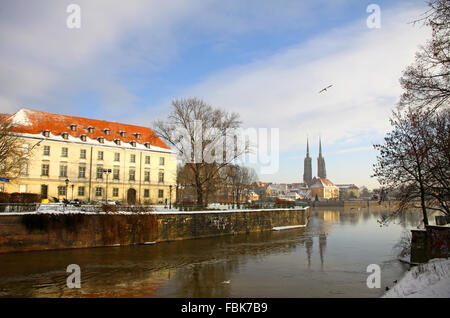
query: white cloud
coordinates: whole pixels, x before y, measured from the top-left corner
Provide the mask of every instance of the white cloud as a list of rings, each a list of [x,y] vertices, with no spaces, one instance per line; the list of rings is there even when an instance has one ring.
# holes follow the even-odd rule
[[[358,134],[382,135],[389,127],[388,117],[392,108],[401,92],[398,80],[403,69],[412,62],[419,44],[424,42],[429,34],[428,30],[407,23],[419,15],[421,10],[397,11],[383,12],[383,23],[381,29],[369,29],[360,21],[341,29],[335,29],[308,42],[246,65],[232,68],[213,75],[206,80],[180,92],[180,96],[197,96],[216,106],[239,112],[246,125],[256,127],[280,127],[281,151],[304,148],[307,134],[311,137],[321,135],[327,144],[344,142]],[[326,93],[318,94],[318,90],[330,84],[334,85]]]

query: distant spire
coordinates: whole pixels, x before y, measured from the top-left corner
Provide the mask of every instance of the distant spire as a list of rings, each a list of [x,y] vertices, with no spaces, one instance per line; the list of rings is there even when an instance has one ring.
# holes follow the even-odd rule
[[[307,151],[306,156],[309,157],[309,145],[308,136],[307,138]]]
[[[321,139],[319,136],[319,157],[322,157],[322,150],[321,143]]]

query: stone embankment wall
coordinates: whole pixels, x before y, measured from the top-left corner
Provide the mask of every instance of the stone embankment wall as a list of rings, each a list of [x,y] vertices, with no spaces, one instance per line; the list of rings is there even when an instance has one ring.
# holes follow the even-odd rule
[[[12,215],[0,215],[0,253],[40,250],[95,247],[141,244],[166,241],[187,239],[270,230],[274,227],[296,225],[305,225],[309,214],[309,209],[275,209],[273,210],[250,210],[227,212],[194,212],[172,213],[130,214],[36,214]]]

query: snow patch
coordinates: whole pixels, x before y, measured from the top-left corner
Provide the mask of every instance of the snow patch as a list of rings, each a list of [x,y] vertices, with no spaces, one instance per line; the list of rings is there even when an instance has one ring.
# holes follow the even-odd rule
[[[28,117],[25,110],[24,109],[20,109],[12,118],[12,121],[13,125],[24,126],[30,126],[31,124],[31,122]]]
[[[450,298],[450,259],[433,259],[426,263],[414,267],[408,272],[404,276],[393,288],[386,292],[383,298]]]

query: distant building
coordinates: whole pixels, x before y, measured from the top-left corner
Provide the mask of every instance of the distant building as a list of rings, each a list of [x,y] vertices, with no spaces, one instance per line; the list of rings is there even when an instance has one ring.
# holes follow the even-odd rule
[[[335,185],[339,188],[339,198],[342,200],[355,199],[360,197],[360,191],[358,187],[356,185],[352,184],[337,184],[339,185]]]
[[[324,178],[315,178],[313,183],[310,188],[311,188],[311,196],[312,200],[316,199],[329,200],[335,200],[339,199],[339,188],[332,182],[328,179]]]

